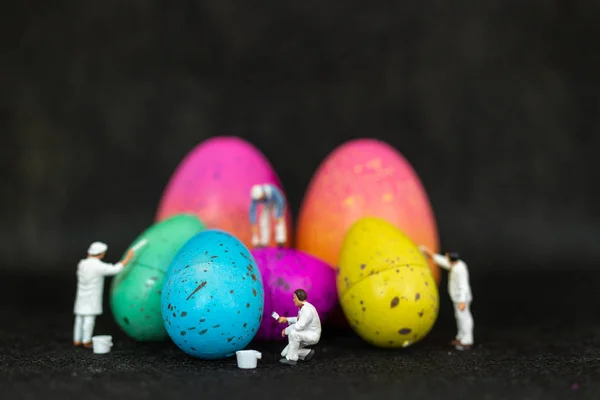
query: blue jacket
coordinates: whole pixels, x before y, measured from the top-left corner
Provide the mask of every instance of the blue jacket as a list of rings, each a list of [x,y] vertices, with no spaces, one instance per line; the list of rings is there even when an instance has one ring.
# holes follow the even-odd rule
[[[250,221],[252,225],[256,224],[257,216],[257,210],[258,203],[262,203],[268,206],[274,206],[275,212],[277,218],[281,218],[283,215],[285,207],[285,199],[283,195],[279,189],[275,186],[271,184],[266,184],[262,186],[264,187],[266,186],[270,188],[270,197],[268,193],[265,193],[265,198],[262,200],[256,200],[252,199],[250,210]]]

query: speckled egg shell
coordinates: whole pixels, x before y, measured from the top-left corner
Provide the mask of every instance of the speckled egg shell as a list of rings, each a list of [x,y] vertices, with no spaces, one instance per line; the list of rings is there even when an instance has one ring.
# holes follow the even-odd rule
[[[296,248],[318,257],[333,266],[337,265],[343,238],[352,224],[363,217],[375,217],[384,219],[403,231],[418,245],[426,245],[434,251],[439,251],[437,227],[429,200],[418,176],[410,164],[397,150],[385,143],[374,139],[356,139],[339,146],[325,159],[313,177],[302,203],[296,229]],[[430,268],[438,285],[440,278],[440,270],[434,263],[430,263]]]
[[[244,349],[256,335],[262,319],[264,306],[264,292],[261,274],[254,259],[247,248],[235,236],[220,230],[206,230],[190,239],[175,257],[167,273],[161,300],[162,316],[168,335],[179,348],[189,355],[197,358],[209,360],[230,357],[238,350]]]
[[[363,218],[356,222],[350,229],[344,239],[341,251],[336,284],[342,309],[353,330],[362,338],[374,346],[394,348],[410,346],[422,340],[430,331],[437,320],[439,304],[439,297],[436,283],[425,259],[417,247],[408,236],[384,220],[376,218]]]
[[[263,154],[253,145],[238,137],[215,137],[201,143],[190,152],[179,165],[169,181],[158,208],[156,219],[160,221],[174,214],[185,212],[196,214],[206,225],[210,229],[221,229],[234,235],[247,246],[251,247],[251,227],[249,217],[250,199],[250,191],[253,184],[268,183],[273,184],[284,191],[277,175],[272,166]],[[291,227],[291,214],[287,206],[285,213],[288,236],[287,246],[291,243],[292,232]],[[269,245],[275,246],[274,234]],[[270,232],[274,232],[274,223]]]
[[[256,340],[271,341],[288,340],[281,337],[281,332],[288,324],[279,324],[271,315],[275,311],[281,316],[294,317],[298,315],[298,310],[292,302],[293,293],[296,289],[303,288],[307,293],[309,302],[314,305],[318,312],[322,323],[326,321],[329,314],[337,304],[337,296],[335,274],[334,270],[324,262],[312,256],[297,250],[288,248],[281,249],[273,248],[251,250],[261,272],[265,289],[265,305],[262,323],[256,336]]]
[[[205,229],[204,225],[195,215],[176,215],[159,223],[154,224],[133,241],[130,248],[145,238],[149,242],[139,250],[129,264],[112,281],[110,293],[110,304],[113,316],[120,327],[128,336],[139,341],[155,341],[167,339],[167,334],[161,317],[161,293],[166,272],[171,262],[179,250],[191,237]]]

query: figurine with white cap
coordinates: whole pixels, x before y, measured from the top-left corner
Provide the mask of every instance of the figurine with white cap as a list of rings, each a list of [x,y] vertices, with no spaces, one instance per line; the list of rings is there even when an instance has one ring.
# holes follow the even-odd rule
[[[275,240],[278,246],[282,247],[285,243],[287,239],[286,225],[284,219],[284,214],[286,203],[285,198],[281,191],[274,185],[270,184],[257,184],[252,187],[251,192],[250,220],[252,227],[252,246],[257,247],[266,247],[270,241],[271,217],[276,218],[275,231]],[[260,203],[264,206],[257,224],[257,208]],[[260,237],[259,234],[259,227],[260,229]]]
[[[102,261],[108,248],[106,244],[101,242],[93,242],[88,249],[88,257],[79,261],[77,272],[78,283],[74,310],[75,318],[73,343],[76,347],[82,345],[87,348],[92,347],[92,337],[95,324],[95,318],[103,313],[103,299],[104,277],[116,275],[129,263],[134,256],[136,248],[132,248],[121,261],[116,264],[107,263]]]

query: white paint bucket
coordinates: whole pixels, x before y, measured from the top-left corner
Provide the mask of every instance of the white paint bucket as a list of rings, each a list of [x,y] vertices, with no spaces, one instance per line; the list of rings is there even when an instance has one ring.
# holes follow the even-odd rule
[[[105,354],[110,352],[113,345],[112,340],[112,336],[108,335],[101,335],[92,337],[93,346],[93,350],[95,354]]]
[[[236,352],[237,363],[239,368],[244,369],[253,369],[257,367],[257,360],[262,358],[262,354],[260,352],[253,350],[241,350]]]

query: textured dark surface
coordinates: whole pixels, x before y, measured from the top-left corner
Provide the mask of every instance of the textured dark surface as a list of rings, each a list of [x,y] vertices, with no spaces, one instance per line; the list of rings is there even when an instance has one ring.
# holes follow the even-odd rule
[[[353,335],[326,331],[313,361],[292,368],[279,365],[277,354],[284,346],[256,344],[251,347],[264,352],[257,370],[243,371],[236,368],[234,359],[214,362],[203,362],[189,358],[169,342],[158,344],[138,344],[123,336],[108,313],[98,320],[96,334],[113,334],[115,346],[109,355],[95,355],[90,351],[71,347],[72,311],[75,277],[53,276],[33,278],[3,275],[0,280],[0,387],[3,398],[91,398],[131,399],[136,398],[242,398],[315,399],[326,395],[328,399],[368,398],[377,399],[421,398],[426,399],[535,399],[600,398],[600,301],[595,294],[600,274],[566,271],[544,275],[515,271],[511,274],[476,276],[473,281],[476,345],[471,352],[457,352],[446,345],[454,333],[454,323],[444,286],[442,290],[441,316],[430,335],[419,345],[400,351],[387,351],[371,348]]]
[[[388,0],[366,1],[279,0],[274,2],[215,0],[176,2],[99,2],[30,0],[13,2],[0,14],[5,40],[0,61],[1,124],[0,165],[0,267],[69,271],[68,262],[95,240],[106,240],[117,255],[151,223],[161,194],[175,167],[193,146],[212,135],[236,134],[251,140],[271,160],[286,189],[295,216],[311,176],[325,156],[346,139],[362,136],[382,138],[398,148],[414,165],[430,195],[440,226],[442,243],[481,261],[481,268],[488,269],[487,256],[538,265],[561,256],[571,262],[590,259],[600,262],[596,239],[600,236],[597,150],[600,143],[600,119],[598,95],[600,59],[595,38],[600,37],[599,1],[507,1],[449,2],[445,0],[407,1]]]

